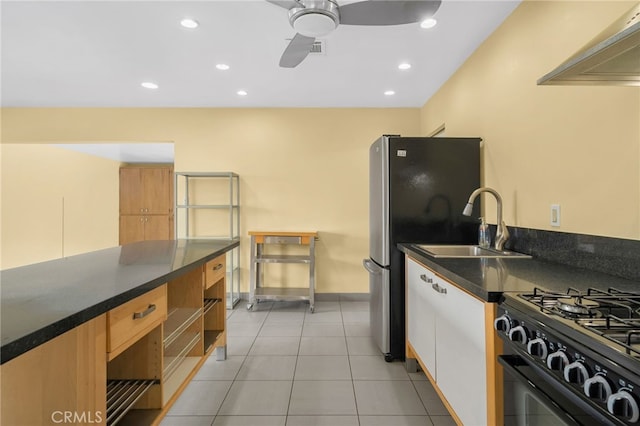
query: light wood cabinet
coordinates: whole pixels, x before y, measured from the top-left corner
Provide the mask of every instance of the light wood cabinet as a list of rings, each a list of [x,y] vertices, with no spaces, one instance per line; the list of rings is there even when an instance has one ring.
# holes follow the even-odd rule
[[[416,358],[458,422],[462,424],[498,424],[495,388],[496,341],[492,326],[495,315],[495,305],[478,299],[413,259],[407,258],[407,358]]]
[[[113,309],[107,313],[107,349],[110,359],[114,357],[139,339],[167,319],[167,286],[163,285],[121,305]]]
[[[221,256],[205,264],[205,280],[203,312],[204,330],[204,349],[208,354],[215,348],[218,352],[215,357],[219,360],[226,359],[226,304],[224,303],[226,292],[226,256]]]
[[[150,240],[164,240],[173,239],[174,224],[172,215],[159,215],[151,216],[129,215],[120,216],[120,244],[126,244],[132,242]]]
[[[106,424],[106,313],[55,338],[0,366],[0,377],[2,400],[0,423],[4,425],[53,425],[63,423],[65,419],[72,419],[74,424]]]
[[[173,185],[173,168],[169,166],[128,166],[120,168],[120,244],[146,240],[161,240],[172,239],[174,234]]]
[[[120,170],[120,215],[165,215],[173,212],[173,168],[169,166],[153,167],[136,167],[122,167]]]

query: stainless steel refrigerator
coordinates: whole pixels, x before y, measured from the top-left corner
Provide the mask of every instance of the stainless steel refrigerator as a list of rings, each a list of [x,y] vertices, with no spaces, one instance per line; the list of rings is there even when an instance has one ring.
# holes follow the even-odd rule
[[[473,244],[477,243],[480,206],[476,202],[471,217],[463,216],[462,212],[471,193],[480,186],[480,138],[441,138],[382,136],[371,145],[369,152],[370,159],[369,218],[370,235],[369,258],[362,261],[370,276],[370,324],[372,335],[387,361],[405,358],[405,277],[404,254],[396,247],[400,243],[442,243]]]

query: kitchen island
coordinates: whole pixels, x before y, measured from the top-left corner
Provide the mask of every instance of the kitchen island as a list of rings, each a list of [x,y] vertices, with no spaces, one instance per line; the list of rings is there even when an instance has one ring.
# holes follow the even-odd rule
[[[145,241],[27,266],[0,271],[2,286],[0,313],[1,331],[2,424],[22,425],[53,424],[72,421],[76,423],[113,424],[119,419],[124,423],[147,424],[157,423],[208,356],[215,351],[218,359],[226,358],[225,305],[225,253],[240,244],[235,240],[199,240]],[[107,401],[108,386],[126,394],[129,404],[120,406]]]

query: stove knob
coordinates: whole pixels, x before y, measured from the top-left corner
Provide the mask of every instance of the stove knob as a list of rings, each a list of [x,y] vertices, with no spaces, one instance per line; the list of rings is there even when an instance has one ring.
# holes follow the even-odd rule
[[[607,408],[610,413],[618,417],[624,418],[627,422],[634,423],[638,421],[640,417],[640,410],[636,401],[632,394],[625,390],[621,390],[610,396],[607,401]]]
[[[511,328],[511,319],[505,314],[494,320],[494,326],[496,330],[506,332],[504,333],[509,333],[509,332]]]
[[[610,396],[612,392],[611,385],[605,377],[601,375],[596,375],[588,379],[584,383],[584,391],[586,395],[590,398],[598,400],[605,403]]]
[[[549,369],[557,371],[563,371],[565,367],[569,364],[569,360],[567,356],[564,351],[559,350],[549,355],[547,359],[547,365]]]
[[[541,338],[537,338],[528,342],[527,347],[528,353],[539,358],[543,360],[546,359],[548,352],[546,342]]]
[[[578,384],[582,386],[589,377],[589,373],[583,362],[579,361],[575,361],[564,368],[564,377],[566,382]]]
[[[524,345],[527,344],[528,339],[528,335],[527,330],[525,327],[521,326],[517,326],[509,330],[508,336],[511,341],[519,342],[520,343]]]

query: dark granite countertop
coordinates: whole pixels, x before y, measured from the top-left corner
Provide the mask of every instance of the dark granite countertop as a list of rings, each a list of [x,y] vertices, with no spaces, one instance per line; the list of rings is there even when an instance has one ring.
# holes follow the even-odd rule
[[[570,287],[579,290],[590,288],[606,289],[611,287],[627,291],[640,291],[640,282],[625,279],[602,273],[554,263],[537,259],[521,259],[505,258],[501,259],[487,258],[434,258],[428,255],[424,251],[414,244],[398,244],[399,249],[409,256],[429,267],[442,276],[450,280],[469,292],[488,302],[498,302],[503,293],[518,293],[532,291],[535,286],[551,291],[565,292]]]
[[[239,240],[197,240],[145,241],[21,267],[0,271],[0,304],[1,336],[0,363],[4,363],[57,336],[167,282],[172,279],[215,258],[239,245]]]

